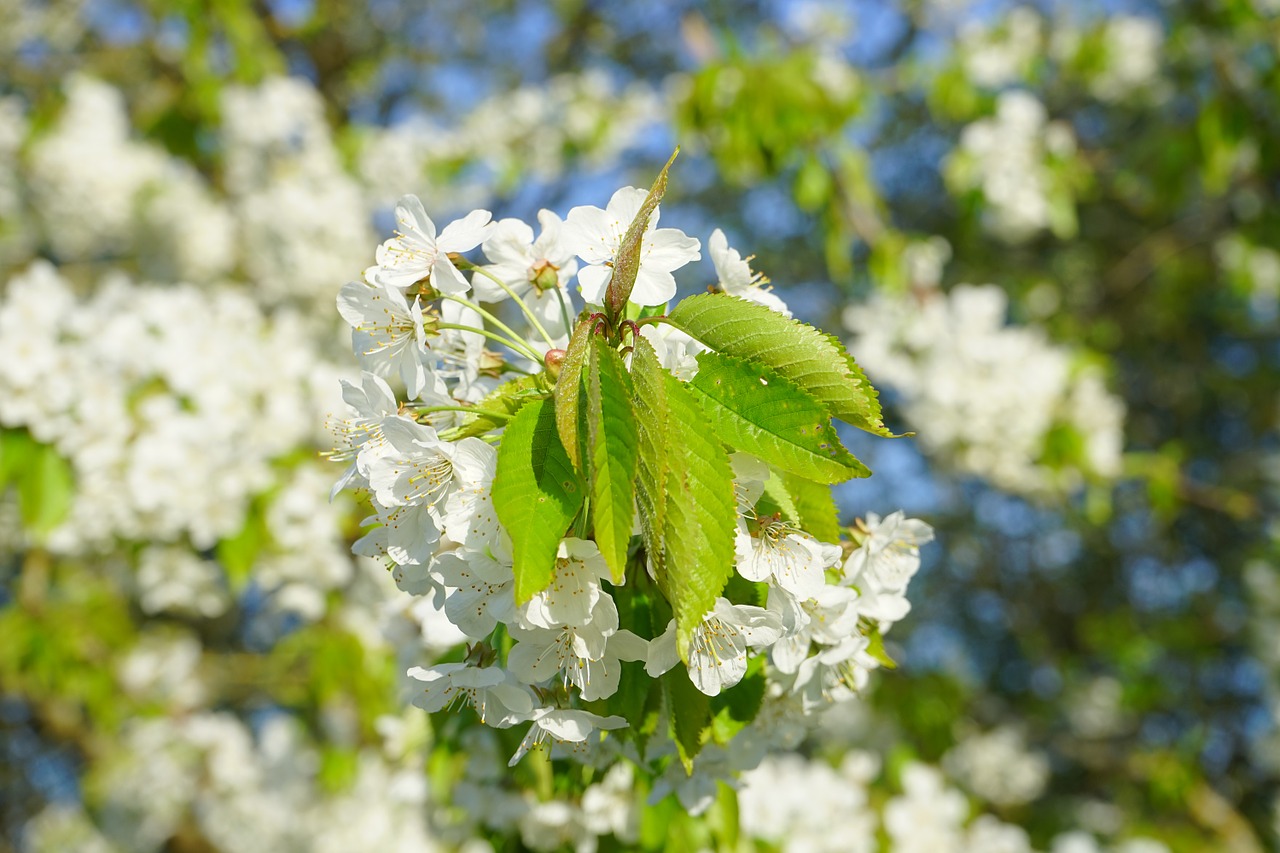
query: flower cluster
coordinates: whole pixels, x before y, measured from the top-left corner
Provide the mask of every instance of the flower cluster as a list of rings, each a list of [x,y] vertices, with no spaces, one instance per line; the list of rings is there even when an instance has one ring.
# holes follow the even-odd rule
[[[534,405],[557,403],[576,347],[609,324],[611,295],[630,257],[637,259],[623,323],[633,333],[617,364],[638,372],[643,346],[685,389],[704,367],[713,347],[679,328],[662,313],[678,289],[673,273],[700,257],[701,242],[674,228],[661,228],[654,193],[630,187],[616,191],[606,207],[576,206],[564,218],[543,209],[539,229],[479,209],[439,229],[415,196],[404,196],[396,208],[396,234],[376,248],[373,265],[338,295],[338,310],[352,329],[353,351],[363,371],[360,383],[342,383],[347,415],[330,421],[338,442],[332,457],[347,464],[335,488],[362,489],[374,510],[354,551],[386,560],[401,590],[431,598],[468,642],[463,660],[411,668],[416,705],[432,713],[465,705],[488,728],[529,727],[510,763],[539,746],[589,761],[605,732],[632,731],[627,707],[614,700],[627,673],[660,691],[679,672],[697,693],[715,698],[750,680],[757,712],[802,720],[836,700],[852,697],[884,658],[879,638],[910,609],[904,593],[932,531],[920,520],[870,515],[841,546],[828,491],[825,539],[808,530],[789,493],[797,483],[753,453],[734,452],[726,469],[729,506],[736,504],[736,530],[723,532],[732,566],[693,624],[681,623],[682,580],[671,578],[670,551],[656,559],[640,532],[653,518],[643,513],[620,529],[633,534],[624,574],[611,564],[600,511],[570,513],[557,523],[539,585],[520,597],[521,561],[535,532],[504,525],[495,484],[518,479],[500,470],[504,438]],[[717,229],[708,244],[724,302],[773,317],[787,329],[799,329],[784,303]],[[707,807],[706,785],[751,765],[719,759],[710,745],[698,761],[702,776],[686,776],[696,745],[678,744],[686,767],[666,783],[692,811]],[[658,773],[678,749],[664,734],[644,741],[618,737],[631,761]],[[566,452],[553,434],[541,456]],[[682,710],[667,706],[673,729]]]
[[[1075,137],[1069,125],[1049,120],[1044,105],[1031,93],[1021,90],[1008,90],[998,96],[995,116],[970,123],[962,132],[959,146],[945,165],[948,185],[958,193],[978,193],[985,202],[983,224],[992,234],[1009,243],[1022,243],[1046,229],[1063,238],[1075,233],[1075,189],[1079,168]]]
[[[861,361],[902,395],[902,410],[909,423],[920,427],[922,448],[947,460],[958,470],[987,478],[1001,488],[1032,495],[1073,488],[1089,477],[1114,478],[1120,471],[1124,416],[1123,402],[1108,392],[1098,371],[1080,362],[1070,350],[1052,343],[1037,326],[1006,326],[1007,297],[997,286],[958,285],[948,292],[928,288],[915,295],[875,295],[868,305],[846,310],[845,323],[854,333],[850,348]]]

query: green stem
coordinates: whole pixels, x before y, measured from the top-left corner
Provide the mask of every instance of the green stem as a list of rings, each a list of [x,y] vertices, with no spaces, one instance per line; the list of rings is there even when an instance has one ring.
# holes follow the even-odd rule
[[[441,322],[435,325],[439,329],[450,329],[470,332],[481,335],[525,355],[529,355],[533,351],[525,344],[487,330],[463,324]]]
[[[481,307],[467,300],[448,294],[442,294],[440,298],[455,302],[476,311],[486,320],[502,331],[514,341],[522,340],[518,334],[494,315]],[[526,343],[515,349],[537,362],[541,362],[543,358]]]
[[[509,286],[495,275],[480,267],[474,267],[474,272],[481,274],[495,283],[507,293],[520,308],[533,326],[543,338],[549,348],[555,348],[555,343],[535,315],[521,297],[516,294]]]
[[[665,315],[657,315],[638,319],[634,321],[637,326],[642,326],[648,324],[654,324],[664,322],[666,322],[670,325],[674,325],[669,322],[669,318]]]
[[[556,294],[560,307],[562,319],[564,324],[565,334],[572,334],[572,326],[564,293],[563,288],[557,287]]]
[[[436,412],[464,412],[502,421],[509,421],[514,415],[471,406],[437,406],[417,407],[415,411],[421,414]]]

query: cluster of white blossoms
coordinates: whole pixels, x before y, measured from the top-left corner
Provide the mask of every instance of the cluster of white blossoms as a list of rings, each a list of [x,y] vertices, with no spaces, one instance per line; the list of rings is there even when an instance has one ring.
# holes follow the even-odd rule
[[[983,225],[994,235],[1010,243],[1024,242],[1046,229],[1065,237],[1075,232],[1074,175],[1076,168],[1076,139],[1069,125],[1059,121],[1049,121],[1044,105],[1032,94],[1024,90],[1006,90],[998,96],[995,115],[975,121],[964,128],[958,148],[950,155],[945,168],[947,181],[952,190],[960,193],[979,192],[984,200]]]
[[[614,162],[645,127],[663,120],[661,95],[642,81],[620,89],[602,72],[559,74],[538,85],[525,85],[484,100],[455,124],[441,126],[418,117],[386,128],[370,128],[362,142],[356,166],[375,204],[390,204],[404,192],[406,181],[430,205],[437,203],[454,207],[491,196],[496,182],[501,187],[523,176],[549,180],[561,175],[568,151],[582,155],[587,166]],[[437,194],[430,178],[437,175],[443,177]],[[469,166],[461,175],[455,174],[462,163]]]
[[[190,551],[207,549],[241,531],[254,498],[273,493],[265,511],[276,544],[261,553],[253,569],[262,589],[279,593],[283,609],[316,617],[323,608],[323,594],[348,579],[352,565],[339,529],[339,507],[327,505],[322,462],[281,464],[298,447],[319,446],[325,434],[318,426],[322,413],[336,403],[332,388],[340,372],[308,345],[300,324],[283,311],[270,319],[243,294],[184,286],[137,286],[122,274],[108,275],[84,298],[48,263],[38,262],[8,282],[0,303],[0,427],[26,430],[37,441],[51,446],[70,463],[74,485],[68,517],[48,534],[43,546],[59,556],[110,553],[120,540],[151,543],[141,554],[136,591],[145,613],[172,612],[213,617],[226,609],[228,592],[222,568]]]
[[[1100,100],[1111,102],[1121,101],[1143,93],[1164,95],[1169,84],[1161,78],[1161,64],[1165,35],[1161,22],[1154,17],[1123,14],[1109,16],[1091,31],[1082,31],[1078,26],[1066,21],[1055,27],[1049,47],[1050,54],[1061,64],[1078,67],[1086,75],[1089,91]]]
[[[540,231],[479,209],[438,229],[417,197],[405,196],[396,208],[397,234],[379,246],[362,279],[341,287],[337,309],[352,329],[353,349],[363,371],[361,382],[342,384],[349,414],[331,422],[339,445],[333,455],[348,466],[335,487],[364,489],[375,511],[354,551],[387,560],[402,590],[435,599],[455,628],[472,641],[466,661],[410,669],[420,688],[413,702],[430,712],[468,704],[488,727],[529,726],[512,764],[541,742],[584,759],[602,732],[626,726],[624,718],[590,713],[576,703],[607,699],[618,690],[623,662],[640,662],[654,679],[682,664],[674,620],[642,637],[621,620],[609,569],[595,542],[570,535],[561,540],[549,586],[517,607],[511,538],[498,521],[492,497],[500,434],[470,427],[468,418],[483,417],[513,375],[525,382],[566,345],[577,302],[601,305],[624,234],[644,202],[646,191],[628,187],[615,192],[606,208],[575,206],[563,221],[552,211],[539,212]],[[864,521],[849,555],[775,515],[757,515],[755,508],[771,476],[768,465],[740,452],[732,457],[738,504],[736,563],[740,579],[764,585],[757,605],[720,598],[693,632],[686,669],[695,688],[714,697],[743,680],[751,658],[767,654],[777,703],[801,717],[855,693],[879,664],[869,640],[907,614],[906,586],[920,565],[919,547],[933,536],[929,526],[898,514]],[[660,211],[655,208],[644,232],[631,302],[638,307],[664,305],[676,295],[675,271],[700,257],[701,243],[676,229],[657,227]],[[789,316],[785,305],[717,230],[708,242],[720,289]],[[650,324],[642,330],[665,367],[682,379],[696,373],[699,344],[675,330]],[[682,768],[671,785],[704,809],[711,801],[689,787],[717,777],[711,769],[692,783]],[[698,761],[713,769],[710,747]]]
[[[1041,795],[1048,781],[1050,771],[1048,758],[1040,753],[1028,750],[1023,733],[1015,727],[1005,726],[983,733],[974,733],[962,738],[958,745],[944,756],[943,765],[951,776],[960,781],[979,798],[998,806],[1014,806],[1034,801]]]
[[[995,88],[1025,80],[1033,66],[1043,55],[1043,23],[1039,14],[1029,6],[1016,6],[997,26],[976,17],[963,23],[960,29],[958,51],[968,80],[977,85]]]
[[[897,774],[900,792],[886,800],[880,794],[881,762],[875,755],[857,751],[847,752],[837,768],[820,759],[806,759],[797,754],[772,756],[744,776],[739,805],[743,833],[754,840],[770,844],[783,853],[865,853],[886,849],[898,853],[1035,853],[1024,829],[983,813],[971,818],[969,803],[960,791],[950,786],[940,769],[916,761],[903,765]],[[1089,832],[1071,831],[1053,838],[1047,853],[1168,853],[1165,846],[1149,839],[1128,839],[1105,847]],[[887,835],[887,848],[880,840]]]
[[[420,767],[408,760],[393,738],[385,741],[382,749],[365,749],[357,755],[353,783],[336,793],[327,790],[320,778],[321,756],[306,741],[297,723],[284,715],[271,717],[253,731],[231,714],[202,711],[189,716],[135,720],[92,770],[85,787],[97,805],[92,820],[80,805],[53,804],[27,824],[25,849],[33,853],[73,850],[100,851],[160,851],[173,839],[195,834],[220,850],[273,852],[287,850],[342,851],[371,848],[418,853],[440,849],[428,827],[427,786]]]
[[[1112,478],[1120,474],[1124,416],[1123,401],[1108,392],[1098,371],[1076,361],[1071,351],[1048,340],[1039,327],[1006,325],[1007,297],[998,286],[959,285],[946,292],[930,289],[898,295],[878,293],[866,304],[846,309],[844,323],[854,334],[849,346],[861,365],[901,394],[901,410],[909,424],[920,431],[919,443],[927,453],[940,456],[959,471],[984,477],[1001,488],[1032,495],[1077,487],[1088,477]]]

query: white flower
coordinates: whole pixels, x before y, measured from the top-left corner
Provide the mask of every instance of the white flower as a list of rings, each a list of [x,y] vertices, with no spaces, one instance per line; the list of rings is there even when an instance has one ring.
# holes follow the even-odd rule
[[[738,573],[748,580],[772,582],[801,599],[808,599],[819,593],[826,584],[825,570],[838,564],[841,553],[839,546],[818,542],[815,538],[780,518],[768,517],[757,520],[758,528],[753,536],[747,524],[740,520],[735,539],[735,549]]]
[[[401,198],[396,208],[397,236],[381,244],[376,253],[376,265],[367,269],[365,275],[368,281],[389,289],[405,290],[419,281],[429,278],[432,287],[441,293],[462,294],[468,290],[468,283],[447,256],[451,252],[465,252],[478,246],[489,235],[491,214],[484,210],[474,210],[463,219],[448,224],[437,237],[435,225],[416,196],[407,195]]]
[[[710,351],[707,347],[673,326],[662,324],[646,324],[641,329],[641,335],[647,339],[653,347],[662,367],[683,381],[689,382],[696,376],[698,365],[696,356],[700,353]]]
[[[560,543],[550,585],[544,590],[536,594],[522,609],[519,616],[521,625],[527,628],[554,628],[564,625],[582,626],[590,622],[597,603],[604,594],[600,581],[610,576],[610,571],[596,544],[592,541],[569,537]]]
[[[473,550],[480,550],[497,542],[500,527],[492,500],[491,489],[496,470],[497,451],[490,445],[479,439],[468,436],[456,444],[452,460],[456,489],[447,499],[443,520],[445,530],[450,539]]]
[[[566,626],[554,629],[523,629],[516,625],[510,626],[511,635],[518,641],[509,653],[508,666],[517,677],[529,684],[541,683],[559,675],[564,686],[574,685],[581,691],[584,700],[591,701],[613,695],[618,689],[622,661],[637,661],[647,659],[649,642],[627,630],[618,630],[616,607],[608,596],[603,596],[597,606],[598,615],[586,626]]]
[[[433,714],[458,701],[472,705],[483,724],[504,729],[529,718],[534,709],[534,696],[528,689],[514,680],[509,673],[498,667],[473,667],[463,663],[433,665],[429,668],[413,667],[407,671],[408,676],[424,683],[423,691],[413,699],[413,704]]]
[[[364,520],[361,526],[373,528],[353,544],[352,550],[355,554],[372,558],[387,557],[396,566],[393,576],[398,586],[406,592],[421,594],[438,589],[438,584],[415,568],[429,564],[441,533],[431,507],[424,503],[387,508],[379,507],[379,513]]]
[[[454,550],[438,555],[433,566],[445,585],[453,588],[445,600],[445,614],[461,630],[472,638],[480,639],[489,635],[499,622],[509,623],[515,620],[514,579],[508,541],[504,533],[495,549],[483,551]]]
[[[868,681],[870,671],[879,667],[879,662],[868,654],[869,638],[859,633],[855,633],[837,645],[823,649],[816,654],[801,661],[792,684],[792,689],[801,699],[803,710],[807,713],[850,698],[863,688]]]
[[[411,306],[400,291],[350,281],[340,290],[337,300],[337,308],[344,320],[353,328],[352,343],[354,352],[363,368],[381,376],[398,376],[405,385],[411,397],[415,397],[428,385],[427,346],[422,308],[416,297]]]
[[[384,436],[392,451],[374,460],[369,467],[369,482],[378,503],[385,507],[424,504],[434,509],[447,498],[454,485],[454,467],[455,445],[439,438],[434,428],[414,423],[402,418],[387,418],[383,424]]]
[[[625,719],[616,715],[604,717],[585,711],[572,709],[556,709],[547,707],[533,712],[530,730],[509,762],[509,766],[513,766],[533,748],[548,740],[557,745],[579,745],[571,748],[575,751],[580,750],[595,731],[619,729],[627,726]]]
[[[562,314],[567,313],[571,322],[575,314],[566,289],[569,281],[579,268],[574,252],[565,239],[562,220],[554,213],[545,209],[538,212],[538,220],[543,229],[535,241],[531,227],[519,219],[503,219],[497,223],[482,248],[486,257],[493,261],[485,270],[508,285],[514,293],[524,300],[554,340],[568,335]],[[482,275],[473,276],[473,288],[478,299],[485,302],[499,302],[508,298],[507,292]],[[540,335],[529,335],[530,342],[541,347],[547,346]]]
[[[612,273],[613,264],[627,230],[640,210],[647,195],[644,189],[625,187],[614,193],[605,210],[592,206],[579,206],[570,210],[566,221],[565,240],[587,265],[577,274],[583,296],[589,303],[602,304]],[[631,302],[646,306],[664,305],[676,294],[676,284],[671,272],[700,257],[700,242],[677,229],[656,229],[660,209],[654,208],[641,242],[639,271],[630,298]]]
[[[357,386],[345,380],[340,380],[343,398],[350,410],[350,416],[342,419],[329,418],[328,428],[334,434],[339,445],[327,455],[335,461],[352,461],[348,468],[334,485],[330,496],[331,500],[357,475],[359,456],[367,445],[379,445],[383,443],[382,419],[397,415],[398,405],[395,395],[383,379],[367,371],[362,373],[361,385]],[[365,460],[373,458],[365,453]]]
[[[747,647],[769,646],[782,635],[781,617],[776,612],[748,605],[735,605],[723,598],[718,598],[711,613],[694,629],[689,648],[688,673],[695,686],[706,695],[714,696],[740,682],[747,670]],[[654,679],[679,664],[675,622],[673,619],[665,632],[651,642],[646,671]]]
[[[779,612],[786,632],[771,648],[772,659],[778,670],[785,673],[795,673],[808,654],[812,640],[829,645],[838,644],[849,638],[856,629],[859,612],[857,605],[858,595],[854,589],[826,584],[807,600],[801,600],[784,589],[771,587],[768,601],[769,609]]]
[[[933,540],[933,531],[929,525],[917,519],[907,519],[901,510],[882,519],[870,512],[862,526],[867,534],[861,545],[851,553],[843,568],[844,583],[856,585],[863,596],[859,608],[862,615],[887,623],[898,621],[909,612],[910,605],[905,596],[907,585],[920,566],[919,546]],[[882,632],[888,625],[882,624]]]
[[[743,259],[738,252],[728,246],[727,239],[722,230],[716,228],[708,242],[708,249],[719,280],[719,286],[725,293],[763,305],[787,317],[792,317],[791,312],[781,298],[764,285],[769,281],[761,274],[752,272],[749,265],[750,258]]]

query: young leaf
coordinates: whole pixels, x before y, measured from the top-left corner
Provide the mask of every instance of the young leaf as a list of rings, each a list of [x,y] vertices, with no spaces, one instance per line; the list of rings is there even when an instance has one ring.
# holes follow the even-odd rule
[[[734,538],[737,517],[731,466],[722,444],[715,436],[700,405],[687,386],[662,368],[650,344],[640,337],[636,342],[632,366],[640,440],[638,503],[647,552],[660,588],[671,605],[677,625],[677,643],[682,659],[686,661],[691,634],[709,612],[734,570]]]
[[[837,339],[799,321],[786,318],[764,306],[722,293],[696,295],[683,299],[668,316],[668,322],[716,351],[766,365],[800,387],[823,404],[833,416],[862,429],[883,436],[894,435],[884,428],[878,394]]]
[[[70,511],[75,490],[74,474],[70,463],[60,455],[55,447],[31,441],[24,471],[19,472],[17,487],[22,522],[27,529],[41,536],[48,533],[65,519]]]
[[[680,759],[687,773],[692,774],[693,760],[709,738],[712,719],[711,700],[693,684],[684,666],[677,666],[662,677],[670,716],[671,737],[676,744]]]
[[[554,408],[550,401],[543,399],[525,405],[508,424],[498,451],[497,468],[492,490],[493,503],[501,522],[512,538],[516,602],[521,605],[550,584],[559,544],[582,504],[585,492],[557,435]]]
[[[824,406],[794,383],[765,366],[721,353],[703,353],[698,356],[699,369],[690,386],[698,396],[721,439],[733,447],[754,454],[776,468],[824,483],[834,483],[870,475],[870,471],[841,445]]]
[[[648,228],[650,218],[665,194],[669,169],[679,152],[677,148],[659,173],[641,207],[625,233],[614,261],[614,271],[605,294],[605,308],[611,318],[615,320],[623,315],[639,271],[643,236]]]
[[[836,543],[840,541],[839,515],[831,489],[828,485],[818,483],[790,474],[785,474],[780,476],[786,490],[793,500],[801,527],[821,542]]]
[[[583,440],[581,398],[583,387],[583,370],[587,363],[589,351],[587,344],[591,333],[592,322],[585,317],[575,327],[570,339],[555,388],[554,397],[555,424],[562,445],[575,468],[584,470],[585,462],[582,452]]]
[[[476,404],[478,409],[512,415],[516,414],[527,402],[546,397],[546,378],[541,374],[520,377],[504,383],[497,387]],[[473,415],[467,415],[467,420],[455,430],[446,435],[449,440],[456,441],[463,438],[483,435],[503,426],[507,423],[478,413]]]
[[[587,413],[588,441],[590,464],[591,507],[595,540],[617,583],[621,583],[624,577],[634,518],[635,479],[638,450],[638,437],[633,408],[630,376],[618,352],[601,337],[593,337],[590,342]]]

